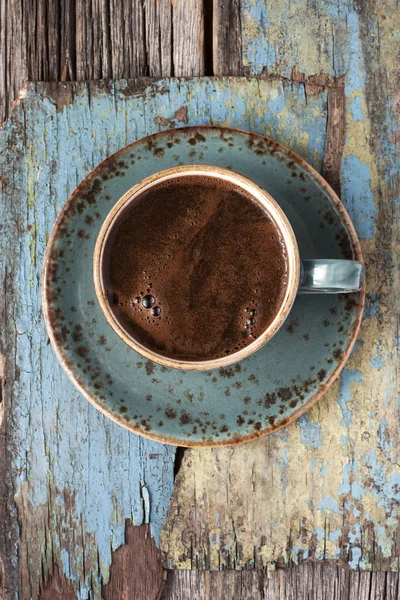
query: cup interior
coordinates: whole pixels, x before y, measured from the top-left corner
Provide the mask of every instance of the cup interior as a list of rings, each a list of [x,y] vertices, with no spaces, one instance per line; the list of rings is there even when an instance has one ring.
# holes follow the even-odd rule
[[[147,358],[164,366],[186,370],[203,370],[224,367],[244,359],[268,342],[278,330],[286,318],[294,301],[299,283],[300,265],[297,243],[291,226],[285,214],[270,194],[246,177],[224,168],[200,165],[192,165],[172,168],[149,177],[133,187],[116,203],[104,221],[95,246],[93,269],[96,294],[106,320],[113,329],[131,348]],[[175,178],[190,177],[192,181],[196,177],[206,176],[214,178],[222,184],[231,183],[240,188],[265,211],[282,238],[286,249],[287,271],[287,279],[285,291],[280,307],[272,321],[257,339],[237,351],[221,357],[208,360],[179,360],[151,350],[135,337],[122,318],[118,317],[118,311],[110,305],[109,293],[105,279],[105,266],[106,249],[112,242],[116,226],[135,202],[153,187]]]

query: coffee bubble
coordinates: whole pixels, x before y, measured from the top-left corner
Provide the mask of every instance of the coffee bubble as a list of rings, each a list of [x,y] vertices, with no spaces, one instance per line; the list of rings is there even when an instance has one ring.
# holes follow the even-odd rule
[[[150,309],[155,303],[155,297],[150,294],[148,294],[142,298],[142,306],[147,309]]]

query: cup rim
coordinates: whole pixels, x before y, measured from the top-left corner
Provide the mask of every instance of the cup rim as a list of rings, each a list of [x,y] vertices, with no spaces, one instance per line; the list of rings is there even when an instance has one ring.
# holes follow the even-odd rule
[[[225,367],[245,359],[266,344],[282,326],[291,309],[297,293],[300,277],[300,259],[297,241],[289,221],[286,215],[268,191],[264,189],[247,177],[229,169],[210,165],[182,165],[163,170],[149,176],[133,186],[117,201],[104,220],[96,241],[93,259],[93,277],[96,296],[104,316],[116,334],[130,347],[144,357],[166,367],[184,370],[192,370],[201,371]],[[103,258],[105,246],[114,225],[122,212],[141,194],[146,190],[163,181],[179,177],[193,176],[203,174],[220,179],[232,181],[247,192],[267,213],[272,220],[282,236],[287,250],[288,270],[288,279],[284,297],[279,310],[274,319],[258,338],[244,348],[234,353],[219,358],[202,361],[190,361],[180,360],[157,354],[141,344],[126,331],[115,316],[107,300],[102,273]]]

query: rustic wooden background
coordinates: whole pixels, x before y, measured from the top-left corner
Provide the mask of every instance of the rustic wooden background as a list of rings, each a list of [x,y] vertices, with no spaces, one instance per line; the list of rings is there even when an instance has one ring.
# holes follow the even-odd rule
[[[227,75],[256,76],[288,86],[302,86],[306,101],[314,97],[327,104],[327,130],[323,172],[337,190],[344,189],[369,262],[371,280],[362,340],[344,381],[301,422],[254,449],[253,462],[256,469],[271,458],[272,469],[288,499],[284,507],[262,502],[269,477],[247,501],[247,491],[253,484],[242,449],[204,452],[193,450],[175,455],[176,471],[181,466],[163,536],[163,551],[170,566],[217,568],[222,555],[216,551],[221,531],[224,537],[223,566],[245,569],[226,572],[169,571],[162,599],[215,598],[266,599],[291,598],[400,598],[398,562],[399,481],[397,401],[399,393],[395,352],[398,338],[396,281],[398,259],[399,177],[396,155],[400,138],[399,49],[400,12],[395,1],[310,1],[234,0],[230,2],[183,0],[69,0],[64,1],[0,0],[0,119],[6,118],[25,80],[56,82],[44,90],[61,107],[71,101],[71,88],[56,84],[61,81],[180,76]],[[45,549],[45,557],[24,555],[38,535],[54,526],[79,530],[79,524],[63,522],[63,514],[47,515],[45,504],[38,513],[29,502],[26,486],[18,490],[9,474],[18,449],[11,446],[21,422],[17,421],[18,390],[13,381],[30,377],[16,372],[14,329],[1,331],[0,468],[0,593],[6,598],[24,598],[67,600],[98,597],[94,587],[82,588],[80,582],[66,576],[52,560],[53,550],[46,547],[46,534],[37,544]],[[157,597],[163,581],[160,559],[146,525],[135,527],[128,522],[112,556],[109,579],[100,592],[104,599]],[[306,518],[293,533],[301,545],[275,549],[264,539],[257,522],[281,522],[290,529],[300,497],[308,506]],[[123,458],[124,434],[117,434],[99,418],[93,438],[105,431],[118,448],[110,465],[110,491],[124,472],[115,468]],[[9,211],[3,218],[18,233],[19,207],[34,211],[32,204],[22,204],[16,188],[10,200],[4,187],[2,200]],[[6,261],[1,308],[3,323],[13,319],[11,286],[13,264]],[[150,444],[138,442],[132,453],[134,460],[157,453],[156,465],[171,464],[174,450],[158,452]],[[333,464],[343,478],[339,483],[328,477],[331,443],[339,427],[343,427],[344,445]],[[273,571],[247,571],[248,556],[254,546],[254,553],[270,562],[281,555]],[[280,464],[293,446],[304,461],[305,482],[292,476],[297,465],[290,453],[283,471]],[[169,474],[154,504],[162,513],[169,498],[172,481]],[[132,501],[143,505],[142,521],[148,520],[146,487],[139,483],[142,496]],[[342,484],[342,506],[337,514],[325,497],[334,497]],[[229,499],[219,497],[229,471],[234,473]],[[161,471],[147,473],[149,489],[155,494]],[[337,521],[348,516],[343,538],[336,540]],[[76,540],[76,555],[86,554],[88,540]],[[34,457],[20,457],[21,469],[34,468]],[[367,200],[363,206],[350,196],[358,188]],[[341,551],[335,561],[326,562],[336,542]],[[9,153],[22,150],[23,140],[17,136]],[[373,569],[369,572],[349,571],[338,564]],[[323,529],[330,510],[335,530]],[[246,512],[235,512],[239,499],[246,499]],[[299,492],[287,494],[287,477]],[[31,191],[40,190],[41,182],[30,181]],[[205,491],[198,499],[193,494],[196,485]],[[309,561],[292,567],[290,557],[301,563],[301,556]],[[18,345],[24,349],[24,334],[20,330]],[[286,545],[285,535],[270,538]],[[325,494],[322,483],[327,478],[330,495]],[[64,497],[64,504],[71,506],[75,498]],[[369,498],[368,508],[362,507],[364,494]],[[193,524],[194,509],[202,518]],[[219,524],[214,523],[217,508],[221,515]],[[19,548],[19,571],[14,561]],[[27,361],[27,371],[38,366]],[[377,451],[372,463],[370,449]],[[15,257],[22,250],[15,245]]]

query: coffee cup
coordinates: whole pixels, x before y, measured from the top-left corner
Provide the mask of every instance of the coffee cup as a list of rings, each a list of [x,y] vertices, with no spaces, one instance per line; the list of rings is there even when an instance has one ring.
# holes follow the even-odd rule
[[[267,343],[279,330],[287,317],[298,293],[323,294],[358,292],[363,286],[364,265],[357,261],[325,258],[315,259],[300,258],[297,241],[287,216],[268,192],[249,179],[235,172],[216,166],[191,165],[175,167],[152,175],[130,189],[113,207],[102,225],[95,247],[93,269],[96,294],[105,318],[114,331],[134,350],[143,356],[166,367],[188,370],[204,370],[224,367],[248,357]]]

